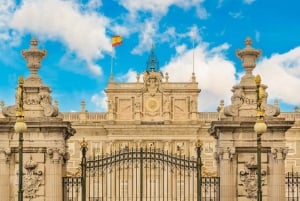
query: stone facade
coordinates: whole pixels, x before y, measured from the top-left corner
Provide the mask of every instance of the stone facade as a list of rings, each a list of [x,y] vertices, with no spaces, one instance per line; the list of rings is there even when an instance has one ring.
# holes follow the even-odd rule
[[[45,86],[37,73],[42,58],[46,55],[46,51],[38,50],[37,41],[33,39],[29,50],[24,50],[22,54],[27,61],[31,74],[24,82],[24,98],[25,120],[28,130],[24,135],[24,195],[27,200],[61,200],[61,177],[68,175],[78,175],[80,171],[80,143],[84,138],[88,145],[88,157],[110,153],[120,149],[135,147],[153,147],[190,156],[196,156],[195,144],[199,139],[202,143],[203,176],[221,176],[221,193],[222,200],[235,200],[242,201],[252,199],[255,193],[249,176],[256,164],[256,134],[253,129],[256,113],[256,92],[255,77],[252,73],[256,59],[260,55],[260,51],[252,48],[250,39],[246,39],[246,48],[238,51],[237,55],[241,58],[246,72],[238,85],[233,86],[232,105],[225,106],[223,100],[216,108],[218,112],[198,112],[198,98],[200,91],[194,72],[191,76],[191,81],[178,83],[169,81],[169,74],[162,75],[158,68],[153,49],[149,58],[146,71],[141,75],[137,75],[136,81],[131,83],[119,83],[110,78],[106,91],[108,112],[87,112],[84,101],[81,102],[81,111],[60,113],[56,104],[52,105],[51,91],[49,87]],[[299,134],[300,114],[298,110],[294,112],[280,112],[277,102],[272,105],[267,104],[267,94],[262,104],[266,112],[266,122],[269,130],[262,135],[262,148],[263,192],[264,200],[281,200],[284,196],[284,173],[291,171],[300,171],[300,138]],[[1,102],[2,113],[0,117],[0,195],[7,200],[16,200],[17,193],[18,175],[18,134],[13,131],[15,120],[16,105],[5,107]],[[264,92],[268,87],[262,85]]]

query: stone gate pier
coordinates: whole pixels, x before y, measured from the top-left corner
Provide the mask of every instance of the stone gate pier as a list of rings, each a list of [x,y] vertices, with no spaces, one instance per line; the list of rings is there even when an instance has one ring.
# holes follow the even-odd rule
[[[257,135],[254,130],[254,126],[257,114],[257,85],[255,81],[255,77],[252,72],[256,65],[256,60],[260,55],[262,51],[252,48],[252,42],[249,38],[245,40],[247,46],[242,50],[237,50],[237,56],[241,59],[245,72],[239,83],[232,88],[231,105],[219,108],[221,118],[217,121],[213,121],[209,130],[211,135],[216,139],[216,150],[215,157],[218,163],[218,173],[220,177],[220,196],[223,201],[236,201],[257,200],[257,174],[258,170],[257,157]],[[265,122],[267,126],[267,131],[262,134],[261,165],[262,200],[267,201],[280,201],[285,200],[285,158],[288,150],[285,143],[285,132],[293,125],[294,121],[288,121],[283,118],[279,118],[280,110],[277,102],[275,101],[274,105],[268,105],[267,100],[268,96],[266,92],[267,86],[261,84],[261,89],[263,94],[261,106],[265,113]]]
[[[40,67],[41,61],[46,55],[46,51],[37,49],[38,41],[32,38],[29,50],[22,51],[23,56],[27,62],[27,65],[30,71],[30,75],[24,80],[23,87],[22,98],[24,110],[24,119],[27,126],[27,131],[23,133],[24,137],[23,148],[23,194],[24,200],[47,201],[62,201],[62,178],[66,173],[66,163],[69,157],[66,140],[74,135],[75,131],[69,122],[65,122],[56,105],[52,103],[51,91],[49,87],[44,85],[41,79],[37,73]],[[18,184],[19,170],[18,166],[19,162],[19,134],[14,132],[14,127],[16,120],[17,98],[16,99],[16,105],[9,106],[2,109],[3,116],[0,120],[0,188],[1,200],[17,200]]]

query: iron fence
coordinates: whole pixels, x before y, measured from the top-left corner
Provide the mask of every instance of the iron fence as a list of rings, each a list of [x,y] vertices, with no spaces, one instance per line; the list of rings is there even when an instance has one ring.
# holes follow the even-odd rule
[[[288,172],[285,178],[286,192],[286,200],[289,201],[299,201],[300,185],[300,177],[299,173],[292,172]]]
[[[81,183],[82,177],[63,177],[63,200],[66,201],[79,201],[79,197],[80,197],[82,193],[81,190]]]
[[[199,146],[197,149],[197,158],[193,157],[187,157],[183,155],[174,154],[160,149],[148,149],[144,148],[134,149],[125,149],[103,156],[98,156],[90,160],[86,160],[85,155],[86,151],[83,147],[82,169],[82,175],[81,179],[71,179],[68,177],[64,177],[64,200],[70,201],[77,200],[86,201],[84,200],[95,201],[127,201],[167,201],[171,200],[182,201],[198,201],[202,200],[213,201],[219,201],[219,189],[220,183],[218,177],[201,177],[201,151]]]

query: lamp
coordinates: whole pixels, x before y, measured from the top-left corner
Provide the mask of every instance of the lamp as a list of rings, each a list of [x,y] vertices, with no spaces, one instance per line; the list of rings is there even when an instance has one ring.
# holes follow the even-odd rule
[[[262,178],[261,171],[261,135],[267,131],[267,126],[264,119],[265,113],[264,109],[261,107],[263,99],[265,98],[265,95],[263,87],[261,85],[261,78],[258,74],[255,79],[256,85],[257,100],[257,104],[256,117],[257,117],[256,122],[254,126],[254,130],[257,134],[257,201],[262,201],[262,181],[261,176]]]
[[[16,122],[14,126],[15,132],[19,134],[19,171],[18,196],[18,201],[23,201],[23,141],[24,141],[23,137],[23,133],[27,131],[27,126],[24,120],[24,116],[23,99],[23,89],[24,81],[23,77],[20,77],[17,89],[17,102],[16,107],[17,105],[16,112]]]
[[[257,119],[255,124],[254,126],[254,130],[257,134],[261,134],[266,132],[267,130],[267,126],[263,119]]]
[[[27,126],[25,122],[24,123],[24,118],[18,118],[17,116],[16,122],[14,126],[14,129],[16,133],[23,133],[27,131]]]

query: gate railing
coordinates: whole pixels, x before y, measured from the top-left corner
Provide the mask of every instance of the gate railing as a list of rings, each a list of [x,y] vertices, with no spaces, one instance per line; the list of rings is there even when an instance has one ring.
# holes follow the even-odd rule
[[[81,186],[82,177],[63,177],[63,201],[79,201],[82,194],[82,184]]]
[[[300,177],[299,173],[295,172],[292,171],[287,173],[285,178],[286,192],[286,200],[289,201],[299,201],[300,199],[299,194],[300,196]]]
[[[160,200],[167,201],[171,200],[184,201],[199,201],[204,200],[215,201],[219,201],[219,188],[220,186],[219,177],[201,177],[201,147],[197,146],[197,158],[191,157],[187,157],[183,155],[173,154],[163,150],[149,148],[125,149],[103,156],[98,156],[90,160],[86,160],[85,154],[87,150],[87,146],[82,146],[82,163],[81,161],[82,176],[79,181],[78,177],[71,179],[68,177],[63,178],[64,190],[64,200],[71,201],[79,200],[84,201],[145,201]]]

